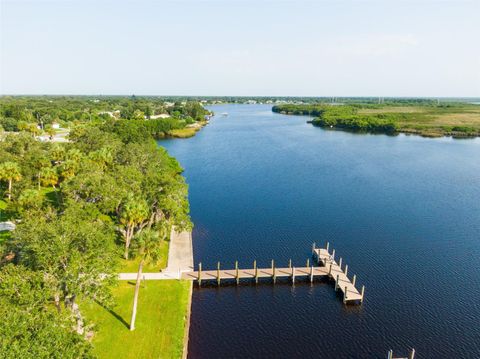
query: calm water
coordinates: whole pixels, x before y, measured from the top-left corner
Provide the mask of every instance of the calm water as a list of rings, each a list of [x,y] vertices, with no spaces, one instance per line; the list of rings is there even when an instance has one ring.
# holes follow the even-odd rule
[[[418,358],[480,358],[480,140],[427,139],[411,136],[362,135],[319,129],[305,123],[306,118],[273,114],[267,105],[227,105],[212,107],[216,113],[229,112],[229,117],[216,116],[194,139],[161,141],[183,166],[190,188],[191,213],[194,223],[194,254],[196,263],[201,261],[204,268],[215,268],[217,259],[232,268],[237,258],[242,266],[251,266],[254,258],[267,267],[272,258],[286,266],[290,257],[296,266],[303,265],[309,256],[312,242],[323,243],[328,240],[349,266],[349,273],[356,274],[359,285],[366,284],[366,299],[364,305],[344,307],[330,283],[310,283],[216,287],[195,289],[193,296],[189,349],[189,358],[384,358],[391,347],[398,354],[406,355],[410,347],[416,347]]]

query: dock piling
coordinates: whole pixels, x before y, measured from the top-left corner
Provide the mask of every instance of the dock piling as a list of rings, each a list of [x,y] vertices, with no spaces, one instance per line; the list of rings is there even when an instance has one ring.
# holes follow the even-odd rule
[[[217,284],[219,287],[221,279],[220,274],[220,262],[217,262]]]
[[[352,284],[355,288],[356,279],[356,275],[354,275],[352,280]]]
[[[387,359],[393,359],[393,350],[390,349],[387,355]]]
[[[346,277],[348,274],[348,265],[345,265],[345,271],[344,272]]]
[[[313,270],[313,266],[314,265],[310,266],[310,282],[313,282],[313,276],[314,278]]]
[[[254,260],[254,269],[255,281],[258,285],[258,275],[257,262],[258,261]]]
[[[276,279],[275,266],[274,261],[272,258],[272,277],[274,285],[276,281]]]
[[[289,268],[292,268],[292,261],[293,260],[289,259]]]
[[[316,246],[315,241],[312,245],[312,254],[315,254],[315,248]]]
[[[202,263],[200,262],[198,266],[198,282],[200,288],[201,285],[201,277],[202,267]]]
[[[365,286],[364,284],[362,287],[361,294],[361,298],[360,303],[363,303],[364,298]]]
[[[337,291],[339,287],[339,275],[337,274],[335,285],[335,291]]]
[[[236,282],[238,286],[239,283],[239,274],[238,261],[239,260],[235,261],[236,278]]]
[[[347,297],[348,289],[346,285],[345,288],[343,303],[346,304],[347,302]]]
[[[331,257],[333,261],[334,259],[335,261],[335,249],[333,249]]]
[[[310,260],[311,259],[307,258],[306,265],[306,267],[309,267],[310,265]]]
[[[292,267],[292,284],[296,283],[295,282],[295,267]]]
[[[340,271],[342,268],[342,257],[340,257],[339,262]]]
[[[327,240],[326,245],[326,251],[329,252],[329,243]]]
[[[328,274],[329,274],[330,277],[332,273],[332,263],[330,263],[329,270]]]
[[[415,354],[415,350],[413,347],[409,355],[408,359],[414,359]]]

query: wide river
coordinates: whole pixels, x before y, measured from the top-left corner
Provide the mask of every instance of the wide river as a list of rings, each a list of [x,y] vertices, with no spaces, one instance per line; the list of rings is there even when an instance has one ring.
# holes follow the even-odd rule
[[[202,262],[203,268],[216,268],[217,261],[232,269],[237,259],[242,267],[252,267],[255,258],[261,266],[269,266],[272,258],[279,265],[287,266],[290,258],[295,266],[303,266],[310,255],[312,242],[323,245],[327,240],[349,267],[350,275],[357,274],[357,286],[366,285],[365,301],[362,306],[344,306],[331,283],[285,283],[195,288],[193,295],[189,348],[189,358],[385,358],[390,347],[399,356],[406,356],[410,347],[415,347],[418,358],[480,358],[480,140],[428,139],[415,136],[394,136],[358,134],[320,129],[306,123],[307,117],[273,114],[269,105],[221,105],[211,107],[218,115],[192,139],[160,141],[184,168],[188,184],[192,218],[195,225],[193,236],[195,264]],[[219,115],[228,111],[227,118]]]

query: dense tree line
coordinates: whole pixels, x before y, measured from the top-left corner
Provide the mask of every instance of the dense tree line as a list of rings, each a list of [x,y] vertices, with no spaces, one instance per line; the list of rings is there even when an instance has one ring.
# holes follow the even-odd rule
[[[88,338],[92,333],[92,326],[82,314],[78,303],[79,299],[93,299],[108,307],[113,304],[110,290],[116,281],[118,262],[133,255],[141,258],[139,272],[144,260],[156,257],[159,244],[169,235],[171,227],[187,228],[191,225],[188,214],[187,187],[181,174],[182,170],[177,161],[169,156],[152,138],[153,134],[144,134],[137,126],[84,124],[72,131],[71,142],[62,144],[38,142],[26,131],[6,136],[0,143],[0,190],[5,208],[2,212],[2,220],[9,219],[16,222],[17,228],[7,236],[0,238],[0,314],[2,318],[0,329],[0,356],[7,358],[81,358],[93,356]]]
[[[316,104],[318,105],[285,105],[273,106],[272,111],[280,113],[316,116],[311,122],[314,126],[324,127],[339,128],[354,131],[376,132],[387,133],[396,133],[398,126],[395,121],[398,116],[390,114],[357,114],[358,106],[352,106],[336,105],[338,106]]]
[[[1,96],[0,101],[0,126],[6,131],[19,131],[26,130],[37,131],[37,126],[48,128],[52,123],[57,122],[65,126],[78,123],[96,123],[111,119],[142,120],[153,118],[158,115],[169,115],[178,122],[177,126],[182,126],[186,124],[204,120],[205,115],[210,113],[199,102],[190,100],[170,102],[163,98],[155,97],[126,97],[112,96],[108,97],[64,96]]]

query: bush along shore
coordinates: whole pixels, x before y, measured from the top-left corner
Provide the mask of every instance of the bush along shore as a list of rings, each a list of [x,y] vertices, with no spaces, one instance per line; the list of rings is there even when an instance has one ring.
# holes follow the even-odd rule
[[[347,104],[330,104],[326,103],[316,104],[288,104],[273,106],[272,111],[278,113],[294,115],[306,115],[315,117],[308,122],[315,126],[326,128],[338,129],[357,132],[382,133],[392,135],[400,133],[415,134],[427,137],[433,137],[450,136],[458,138],[470,138],[480,136],[480,106],[466,103],[450,103],[442,104],[427,100],[418,100],[410,102],[403,101],[398,103],[394,101],[378,104],[371,103]]]

